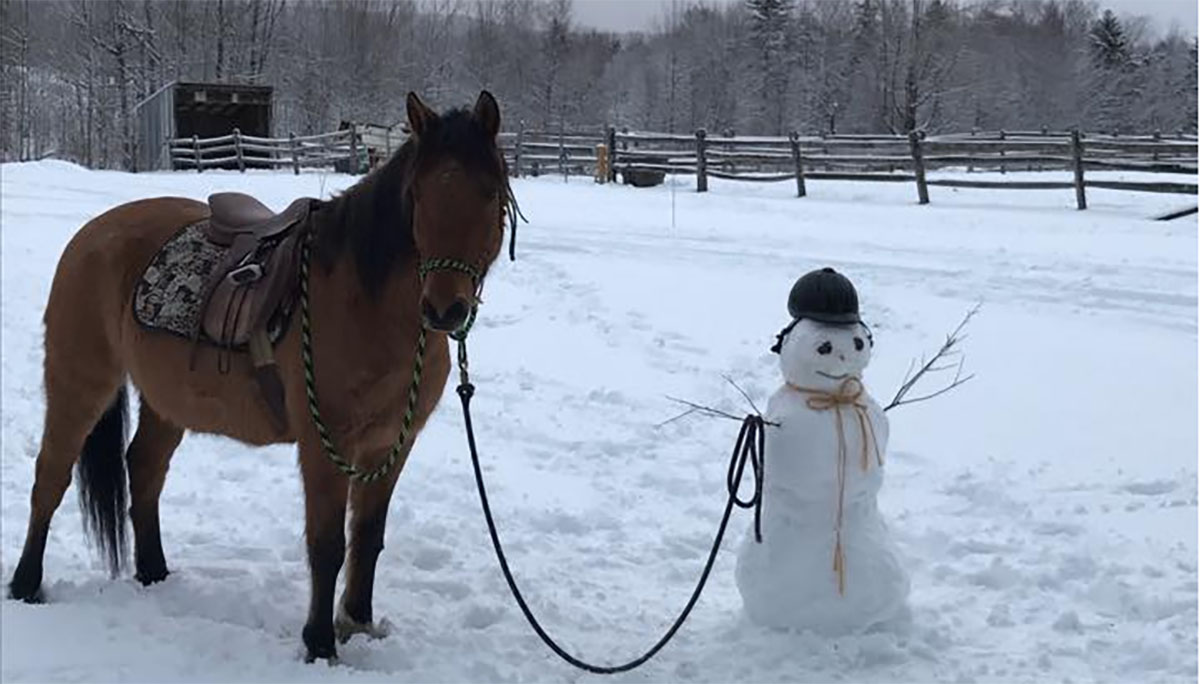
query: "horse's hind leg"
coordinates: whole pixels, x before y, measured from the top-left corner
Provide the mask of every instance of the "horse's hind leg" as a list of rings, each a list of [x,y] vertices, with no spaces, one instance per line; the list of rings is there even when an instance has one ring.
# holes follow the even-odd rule
[[[62,372],[48,357],[46,377],[46,410],[42,441],[36,464],[35,479],[31,495],[31,509],[24,548],[9,587],[11,597],[30,602],[40,602],[44,552],[51,520],[71,480],[71,470],[83,451],[106,461],[123,458],[126,398],[119,371],[76,375]],[[121,549],[118,532],[114,526],[114,544],[109,546],[110,560],[117,567]],[[123,511],[112,510],[112,524],[123,523]]]
[[[386,636],[385,626],[373,624],[372,597],[377,560],[384,547],[384,536],[388,506],[400,471],[407,455],[401,454],[398,464],[388,476],[378,481],[367,483],[355,482],[350,485],[350,507],[351,511],[350,538],[345,587],[335,625],[339,640],[345,642],[355,633],[365,633],[374,637]]]
[[[182,439],[184,430],[159,416],[142,398],[138,427],[127,453],[131,507],[130,512],[134,532],[136,577],[144,586],[165,579],[168,573],[162,547],[159,522],[159,499],[172,455]]]

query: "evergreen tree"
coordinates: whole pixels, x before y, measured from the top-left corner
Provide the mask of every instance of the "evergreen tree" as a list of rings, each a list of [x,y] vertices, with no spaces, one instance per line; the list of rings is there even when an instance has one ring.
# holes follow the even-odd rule
[[[881,82],[883,71],[880,59],[884,52],[879,0],[859,0],[854,9],[854,26],[851,36],[850,56],[844,80],[848,89],[847,111],[843,117],[847,124],[848,131],[866,132],[883,130],[880,115],[884,109],[883,88]]]
[[[1194,133],[1197,129],[1198,105],[1197,91],[1198,87],[1198,47],[1197,38],[1194,37],[1187,55],[1187,66],[1182,75],[1174,99],[1182,104],[1183,114],[1181,125]]]
[[[1110,9],[1105,11],[1101,18],[1094,23],[1090,33],[1092,55],[1094,63],[1105,69],[1123,68],[1130,64],[1130,50],[1120,22]]]
[[[546,8],[545,23],[541,43],[541,65],[543,70],[540,89],[542,111],[541,122],[542,128],[548,130],[552,124],[560,119],[563,113],[563,101],[560,80],[562,70],[571,49],[571,31],[570,22],[571,6],[569,0],[556,0]]]
[[[1092,73],[1089,79],[1091,96],[1089,123],[1105,131],[1119,132],[1123,130],[1132,130],[1135,124],[1133,115],[1138,110],[1143,78],[1149,70],[1149,59],[1139,65],[1133,58],[1131,49],[1120,22],[1110,10],[1106,10],[1102,16],[1093,23],[1089,33]]]
[[[794,0],[746,0],[746,6],[750,13],[750,25],[748,37],[753,57],[751,64],[751,74],[757,108],[758,120],[763,122],[765,132],[781,135],[786,133],[787,97],[790,61],[788,36]]]

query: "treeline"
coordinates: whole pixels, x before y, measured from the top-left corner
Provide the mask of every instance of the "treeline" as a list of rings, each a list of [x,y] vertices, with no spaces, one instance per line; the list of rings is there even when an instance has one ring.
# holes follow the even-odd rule
[[[748,134],[889,132],[1078,127],[1113,132],[1194,131],[1197,113],[1197,40],[1179,35],[1153,36],[1142,18],[1124,20],[1083,0],[847,0],[748,0],[711,4],[681,0],[666,8],[654,28],[621,35],[586,29],[573,21],[571,0],[60,0],[52,2],[0,0],[3,158],[8,161],[53,155],[97,167],[130,167],[136,143],[135,105],[171,79],[269,84],[275,88],[275,132],[328,132],[343,118],[389,124],[403,119],[405,92],[414,89],[439,107],[468,102],[485,86],[498,95],[507,123],[552,130],[606,125],[675,132],[704,128]]]

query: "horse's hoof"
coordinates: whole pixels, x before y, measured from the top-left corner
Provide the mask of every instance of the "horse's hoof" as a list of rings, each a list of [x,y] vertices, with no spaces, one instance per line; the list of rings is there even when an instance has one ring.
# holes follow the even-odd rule
[[[326,629],[315,628],[307,624],[302,631],[302,638],[307,650],[305,662],[312,663],[319,659],[326,659],[332,662],[337,660],[337,653],[334,641],[334,634],[332,628]]]
[[[44,602],[44,597],[41,586],[41,579],[40,572],[36,573],[24,571],[19,566],[9,585],[9,597],[32,604],[39,604]]]
[[[306,664],[312,664],[319,660],[325,660],[328,666],[332,667],[340,664],[340,661],[336,653],[331,656],[319,656],[315,655],[311,652],[308,652],[304,659]]]
[[[364,634],[372,640],[384,639],[391,634],[392,624],[385,617],[376,622],[357,622],[343,611],[339,610],[334,622],[335,633],[339,642],[343,644],[347,643],[351,637],[357,634]]]
[[[160,569],[140,570],[135,574],[135,578],[144,586],[148,586],[162,581],[166,579],[170,573],[165,566]]]
[[[45,598],[40,586],[31,591],[20,589],[10,584],[9,598],[20,600],[28,604],[41,604],[45,602]]]

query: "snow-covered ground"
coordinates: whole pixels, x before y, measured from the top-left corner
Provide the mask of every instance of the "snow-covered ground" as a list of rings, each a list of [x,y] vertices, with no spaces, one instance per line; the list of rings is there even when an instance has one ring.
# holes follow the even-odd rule
[[[725,467],[737,424],[694,417],[659,425],[679,412],[667,394],[744,412],[743,402],[721,377],[729,373],[761,404],[779,382],[772,337],[786,321],[786,296],[796,276],[828,264],[854,279],[877,342],[865,382],[880,399],[890,398],[912,358],[934,348],[972,305],[984,302],[966,343],[967,368],[978,377],[949,396],[892,411],[888,472],[880,500],[911,570],[913,623],[907,630],[833,639],[763,631],[746,623],[733,579],[734,552],[750,515],[738,515],[707,590],[686,627],[653,661],[620,681],[1197,681],[1197,217],[1167,222],[1147,220],[1196,198],[1091,190],[1088,211],[1075,211],[1072,191],[931,190],[933,204],[919,207],[909,185],[810,182],[808,199],[795,199],[792,185],[713,182],[709,194],[694,194],[690,179],[649,190],[546,177],[514,182],[524,213],[516,262],[497,261],[472,343],[476,422],[498,522],[520,584],[548,628],[576,654],[600,663],[626,660],[652,644],[683,604],[699,571],[724,502]],[[172,576],[147,589],[128,577],[110,581],[85,544],[73,489],[56,515],[46,556],[47,605],[0,602],[0,677],[5,681],[600,681],[557,660],[528,628],[503,584],[476,501],[457,403],[449,391],[396,488],[376,586],[376,612],[394,625],[388,639],[347,643],[338,667],[302,664],[300,637],[308,596],[299,477],[290,448],[251,449],[222,438],[188,436],[174,459],[162,501],[164,544]],[[355,180],[342,175],[93,172],[55,161],[2,167],[2,575],[6,584],[20,553],[41,426],[41,314],[58,253],[82,222],[119,202],[160,194],[202,197],[216,190],[247,190],[279,209],[299,195],[328,195]]]

